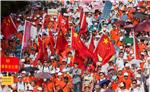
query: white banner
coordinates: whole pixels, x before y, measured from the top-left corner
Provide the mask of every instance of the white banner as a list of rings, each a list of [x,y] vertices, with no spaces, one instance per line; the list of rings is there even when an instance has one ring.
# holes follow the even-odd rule
[[[47,13],[49,14],[47,15],[57,15],[58,14],[58,10],[56,9],[48,9]]]

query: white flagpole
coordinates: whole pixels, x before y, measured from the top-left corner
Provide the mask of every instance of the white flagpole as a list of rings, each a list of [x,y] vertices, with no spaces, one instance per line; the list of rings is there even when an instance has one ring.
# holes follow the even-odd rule
[[[25,37],[24,39],[25,35],[24,37],[25,33],[24,35],[26,26],[26,19],[25,21],[23,34],[22,43],[20,55],[20,60],[22,56],[22,52],[24,44],[24,41]]]
[[[133,31],[133,40],[134,52],[134,59],[136,59],[136,47],[135,36],[134,29]]]
[[[11,16],[11,15],[8,16],[10,17],[12,24],[13,22],[13,25],[17,31],[17,28]]]

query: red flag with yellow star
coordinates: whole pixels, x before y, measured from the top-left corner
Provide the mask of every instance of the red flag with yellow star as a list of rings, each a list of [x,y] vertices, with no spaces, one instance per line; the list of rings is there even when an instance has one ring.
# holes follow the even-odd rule
[[[92,59],[92,54],[81,40],[79,35],[75,32],[74,28],[72,28],[72,48],[76,50],[79,54],[79,56],[83,58],[84,59],[88,57],[91,57]]]
[[[56,49],[59,54],[65,50],[65,49],[68,45],[68,43],[64,34],[61,30],[60,30],[58,34],[56,45]]]
[[[109,36],[103,35],[102,36],[95,51],[94,54],[95,58],[94,56],[94,60],[95,62],[99,61],[100,56],[102,60],[102,65],[107,64],[105,63],[109,62],[110,58],[115,54],[115,50],[114,45],[113,45],[108,37]]]
[[[17,33],[17,31],[15,27],[15,24],[14,24],[12,19],[11,16],[8,16],[4,18],[2,22],[2,30],[1,28],[2,33],[6,39],[9,39],[13,34]]]

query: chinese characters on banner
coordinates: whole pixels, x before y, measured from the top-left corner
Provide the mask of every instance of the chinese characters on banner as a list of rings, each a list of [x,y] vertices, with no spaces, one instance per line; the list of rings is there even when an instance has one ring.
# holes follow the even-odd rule
[[[0,71],[1,72],[18,72],[19,70],[19,59],[16,57],[1,57]]]

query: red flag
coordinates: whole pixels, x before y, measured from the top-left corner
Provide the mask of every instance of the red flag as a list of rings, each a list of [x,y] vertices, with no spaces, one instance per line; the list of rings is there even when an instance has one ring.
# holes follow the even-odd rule
[[[92,36],[89,47],[90,52],[94,53],[93,52],[95,48],[94,43],[94,37]]]
[[[37,65],[37,60],[39,59],[43,61],[46,60],[48,60],[48,54],[46,46],[46,44],[39,35],[38,40],[38,53],[34,61],[33,65]]]
[[[85,11],[84,13],[82,9],[80,16],[81,20],[80,18],[80,29],[79,34],[80,34],[84,33],[88,31],[87,27],[86,16]]]
[[[30,32],[32,23],[28,21],[25,21],[25,29],[23,35],[22,45],[22,49],[24,49],[28,46],[30,37]]]
[[[56,46],[56,50],[57,50],[59,54],[64,51],[68,44],[68,42],[66,40],[65,36],[62,31],[59,31],[57,38]]]
[[[83,71],[85,70],[84,60],[81,56],[80,58],[79,52],[76,51],[74,57],[74,62],[77,62],[79,64],[78,67],[79,68]]]
[[[50,22],[50,15],[45,15],[44,17],[44,21],[43,25],[44,29]]]
[[[1,72],[18,72],[19,70],[19,59],[16,57],[1,57],[0,71]]]
[[[77,52],[78,50],[79,55],[83,58],[92,57],[92,54],[81,40],[77,33],[76,34],[73,27],[72,30],[72,48],[74,48]]]
[[[2,33],[6,39],[10,39],[8,38],[12,37],[13,34],[17,33],[17,31],[15,27],[14,23],[11,17],[12,16],[8,16],[4,18],[2,22],[2,30],[1,28]]]
[[[53,55],[55,52],[54,48],[55,44],[54,39],[51,31],[49,31],[49,37],[50,45],[50,49]]]
[[[135,34],[133,40],[134,38],[134,53],[135,57],[134,58],[138,60],[140,59],[140,48],[139,47],[137,37],[136,39]]]
[[[68,17],[64,17],[61,13],[58,18],[58,27],[61,29],[64,34],[66,34],[67,31],[69,27],[69,21]]]
[[[109,38],[107,37],[109,36],[103,35],[102,36],[95,51],[94,54],[94,62],[96,63],[98,61],[98,57],[101,57],[102,59],[102,65],[106,64],[115,53],[115,49],[113,44],[111,43]]]

